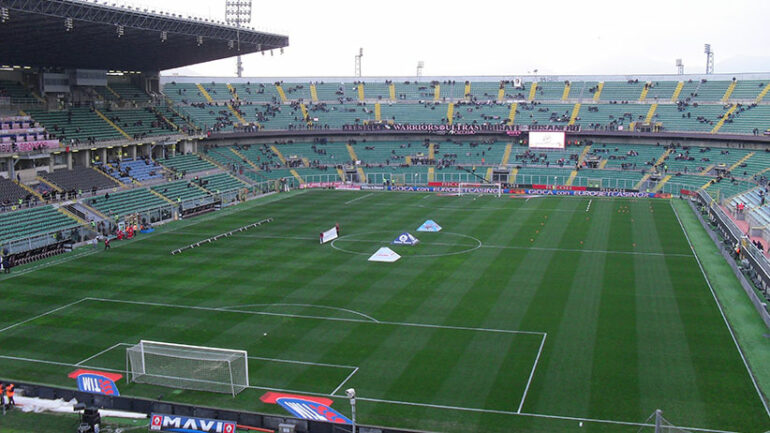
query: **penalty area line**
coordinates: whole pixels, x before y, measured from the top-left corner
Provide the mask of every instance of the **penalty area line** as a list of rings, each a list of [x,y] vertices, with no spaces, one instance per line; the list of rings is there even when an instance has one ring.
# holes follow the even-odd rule
[[[373,193],[369,193],[365,195],[348,201],[343,204],[345,204],[347,205],[366,198],[372,195],[373,195]]]
[[[8,326],[4,328],[0,329],[0,333],[1,333],[27,323],[49,315],[72,306],[81,303],[89,298],[82,298],[82,299],[70,303],[53,309],[43,313],[27,319]]]
[[[339,389],[343,387],[345,383],[347,383],[354,374],[358,372],[359,368],[355,366],[355,369],[337,386],[330,394],[330,395],[334,395]]]

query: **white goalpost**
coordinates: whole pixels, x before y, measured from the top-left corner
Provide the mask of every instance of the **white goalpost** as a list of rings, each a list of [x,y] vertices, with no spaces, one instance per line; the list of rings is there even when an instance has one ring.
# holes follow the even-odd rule
[[[246,351],[196,346],[142,340],[137,344],[126,349],[126,378],[128,382],[144,383],[176,388],[226,393],[230,393],[234,397],[249,386],[248,375],[248,356]]]
[[[458,196],[471,195],[477,196],[486,195],[493,195],[500,198],[502,194],[502,183],[480,183],[460,182],[458,185]]]

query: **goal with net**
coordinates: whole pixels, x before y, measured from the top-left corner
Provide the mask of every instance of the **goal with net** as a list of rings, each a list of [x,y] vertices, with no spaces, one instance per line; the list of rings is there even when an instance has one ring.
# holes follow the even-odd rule
[[[248,387],[248,356],[247,351],[195,346],[142,340],[137,344],[126,349],[126,369],[128,381],[151,384],[175,388],[229,393],[234,396]]]
[[[500,198],[502,194],[502,185],[499,183],[474,183],[460,182],[458,185],[458,196],[471,195],[477,196],[486,195],[493,195]]]

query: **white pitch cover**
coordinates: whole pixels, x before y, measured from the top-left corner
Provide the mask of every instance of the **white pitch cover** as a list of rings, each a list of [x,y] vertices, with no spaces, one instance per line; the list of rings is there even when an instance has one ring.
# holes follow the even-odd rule
[[[382,247],[367,260],[369,261],[382,262],[386,262],[391,263],[398,260],[402,257],[388,247]]]
[[[320,238],[320,243],[323,244],[338,238],[338,234],[335,226],[327,231],[323,232]]]

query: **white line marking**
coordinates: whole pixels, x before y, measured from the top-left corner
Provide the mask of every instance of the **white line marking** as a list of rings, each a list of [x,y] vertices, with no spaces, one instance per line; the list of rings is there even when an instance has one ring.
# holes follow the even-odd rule
[[[590,199],[587,205],[585,212],[589,212],[590,210],[590,209],[592,202],[593,199]]]
[[[693,247],[688,234],[683,225],[676,209],[671,202],[669,202],[671,207],[684,234],[697,263],[717,306],[719,311],[737,349],[749,376],[759,397],[759,398],[763,405],[767,415],[770,419],[770,409],[767,404],[752,372],[748,362],[739,344],[732,328],[717,297],[710,281]]]
[[[283,306],[288,306],[309,307],[342,311],[346,312],[363,317],[375,323],[379,323],[379,321],[370,316],[360,312],[353,310],[344,308],[327,306],[321,305],[305,304],[291,303],[274,303],[272,304],[253,304],[237,305],[221,307],[219,308],[226,309],[237,308],[260,307]]]
[[[542,339],[538,352],[531,371],[519,406],[516,413],[521,413],[522,408],[524,403],[538,364],[544,345],[547,337],[547,333],[544,333]]]
[[[334,395],[338,390],[344,386],[344,384],[348,382],[348,380],[360,369],[357,367],[337,386],[330,394],[330,395]]]
[[[559,419],[634,426],[653,427],[649,424],[619,421],[540,414],[522,413],[498,410],[441,405],[359,397],[360,400],[391,404],[472,412]],[[86,300],[95,301],[110,302],[192,309],[200,310],[243,313],[248,314],[264,314],[264,313],[191,306],[185,306],[145,302],[116,300],[87,297],[68,305],[57,308],[61,309]],[[447,326],[397,322],[381,322],[378,324],[410,326],[443,329],[449,329],[516,334],[547,335],[543,332],[502,330],[496,329]],[[126,374],[123,369],[113,369],[101,367],[91,367],[84,365],[78,365],[60,362],[0,355],[0,359],[5,359],[61,366],[74,367],[78,366]],[[263,390],[340,398],[346,398],[346,396],[332,394],[327,394],[309,391],[257,386],[251,385],[247,388]],[[736,433],[731,431],[716,430],[686,427],[679,427],[688,430],[699,431],[713,433]],[[321,317],[317,319],[332,320],[359,323],[373,323],[356,319],[341,319]],[[11,326],[15,326],[36,319],[33,318]],[[274,314],[278,316],[298,317],[293,315]],[[359,367],[345,366],[347,368],[357,368]]]
[[[482,248],[522,250],[531,250],[557,252],[593,253],[598,254],[614,254],[644,256],[681,257],[693,257],[693,254],[632,251],[608,250],[600,250],[573,248],[560,248],[517,246],[507,245],[497,245],[482,243],[480,246],[437,242],[422,242],[423,245],[448,246],[452,246],[473,248],[477,249]],[[238,235],[242,238],[296,240],[311,240],[317,243],[318,237],[287,236],[269,235]],[[387,241],[371,239],[354,239],[348,238],[353,234],[336,239],[333,241],[367,243],[385,243]],[[200,235],[197,233],[178,232],[175,234],[190,235]],[[363,253],[355,252],[355,254],[366,255],[371,255],[368,253]],[[427,257],[419,255],[408,256],[411,257]],[[352,253],[338,248],[334,248],[341,251]],[[470,238],[480,242],[478,239],[468,236]]]
[[[190,309],[202,311],[209,311],[271,316],[335,321],[355,323],[364,323],[382,325],[400,326],[468,331],[488,332],[493,333],[515,334],[544,335],[544,332],[534,331],[510,330],[489,328],[462,327],[458,326],[439,325],[405,322],[395,322],[383,321],[373,322],[366,320],[359,319],[301,315],[281,313],[259,312],[245,310],[227,309],[215,307],[189,306],[174,304],[127,300],[88,297],[83,300],[102,302],[120,303],[161,307],[167,308]]]
[[[22,325],[35,320],[46,316],[54,313],[61,310],[77,304],[87,299],[88,298],[84,298],[77,301],[61,306],[38,315],[16,323],[8,326],[4,328],[0,329],[0,333],[4,332],[20,325]]]
[[[373,193],[369,193],[365,195],[348,201],[343,204],[347,204],[346,205],[353,203],[357,201],[368,197],[372,195],[373,195]]]
[[[54,260],[38,264],[30,267],[22,268],[21,270],[13,272],[6,276],[0,277],[0,281],[8,280],[11,279],[28,274],[37,270],[64,263],[83,257],[94,254],[99,251],[92,247],[93,249],[88,251],[80,252]],[[81,248],[89,248],[87,245]]]
[[[654,427],[654,424],[588,418],[541,414],[527,413],[520,413],[509,411],[491,409],[469,408],[457,406],[433,404],[419,403],[362,397],[357,397],[358,400],[380,403],[432,408],[438,409],[453,410],[481,413],[487,413],[505,415],[555,419],[580,421],[620,425],[643,427]],[[738,433],[732,431],[707,429],[693,427],[677,426],[677,428],[686,431],[698,431],[712,433]],[[332,397],[346,399],[346,395],[332,395]]]
[[[117,343],[108,348],[101,351],[96,354],[81,361],[76,363],[75,365],[78,366],[82,365],[86,362],[91,360],[121,345],[126,344],[124,343]]]

